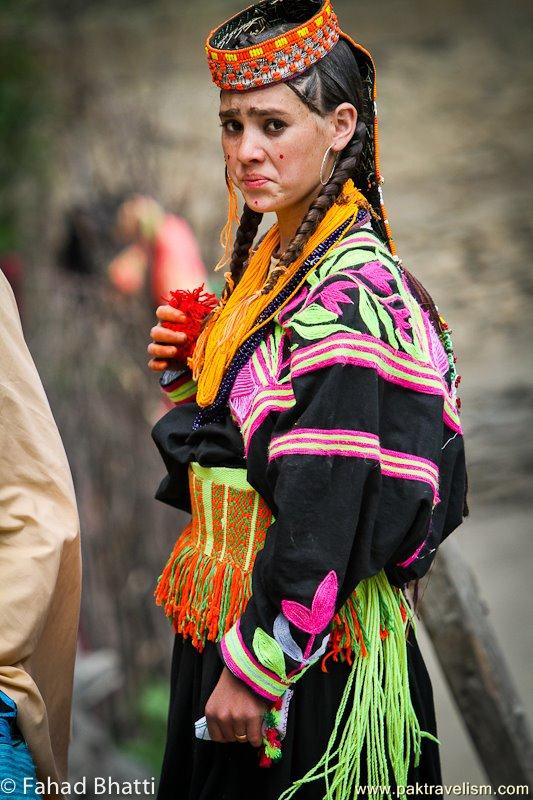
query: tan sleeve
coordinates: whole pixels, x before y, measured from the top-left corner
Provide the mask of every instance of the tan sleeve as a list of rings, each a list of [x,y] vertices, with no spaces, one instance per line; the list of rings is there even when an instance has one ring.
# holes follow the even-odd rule
[[[72,686],[80,596],[79,523],[71,475],[65,452],[42,385],[24,338],[14,296],[4,275],[0,271],[0,688],[17,703],[19,726],[30,748],[40,778],[63,779],[66,773],[71,711]]]

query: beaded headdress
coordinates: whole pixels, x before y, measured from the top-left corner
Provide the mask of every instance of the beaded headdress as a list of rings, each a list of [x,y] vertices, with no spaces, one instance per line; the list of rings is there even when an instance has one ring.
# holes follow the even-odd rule
[[[371,204],[379,219],[377,224],[392,253],[396,258],[396,250],[384,203],[381,185],[383,181],[379,167],[378,124],[376,104],[376,69],[370,52],[341,30],[330,0],[262,0],[232,17],[211,32],[206,39],[206,52],[213,81],[222,90],[245,91],[287,81],[304,73],[328,54],[341,38],[350,45],[360,71],[368,109],[372,115],[360,161],[360,172],[364,177],[364,184],[359,187]],[[268,32],[280,26],[284,28],[283,33],[273,36]]]

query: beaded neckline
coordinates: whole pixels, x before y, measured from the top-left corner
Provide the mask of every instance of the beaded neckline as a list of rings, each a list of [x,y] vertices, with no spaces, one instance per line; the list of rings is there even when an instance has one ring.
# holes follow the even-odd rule
[[[223,421],[225,414],[225,408],[238,373],[262,341],[267,337],[274,327],[274,321],[270,320],[246,339],[238,350],[230,363],[222,380],[216,398],[212,404],[200,409],[193,422],[192,429],[197,430],[207,424]],[[257,318],[256,324],[260,324],[268,319],[278,309],[307,273],[322,257],[332,245],[346,233],[352,221],[348,219],[314,250],[286,285]],[[361,222],[369,213],[364,209],[360,209],[356,218],[356,223]]]

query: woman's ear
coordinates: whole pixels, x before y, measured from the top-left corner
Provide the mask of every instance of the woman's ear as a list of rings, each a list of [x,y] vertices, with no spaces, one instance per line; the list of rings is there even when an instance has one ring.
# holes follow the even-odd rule
[[[358,114],[355,106],[349,103],[341,103],[331,114],[331,121],[333,128],[333,138],[331,142],[332,149],[335,153],[343,150],[353,137],[356,127]]]

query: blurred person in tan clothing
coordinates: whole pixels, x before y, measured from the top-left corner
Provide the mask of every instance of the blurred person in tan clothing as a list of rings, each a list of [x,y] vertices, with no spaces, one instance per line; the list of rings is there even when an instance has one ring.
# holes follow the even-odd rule
[[[0,689],[17,707],[16,723],[29,748],[39,781],[59,781],[67,779],[67,760],[71,726],[71,705],[81,586],[81,564],[78,514],[68,461],[40,379],[25,341],[14,295],[4,274],[0,271]]]

